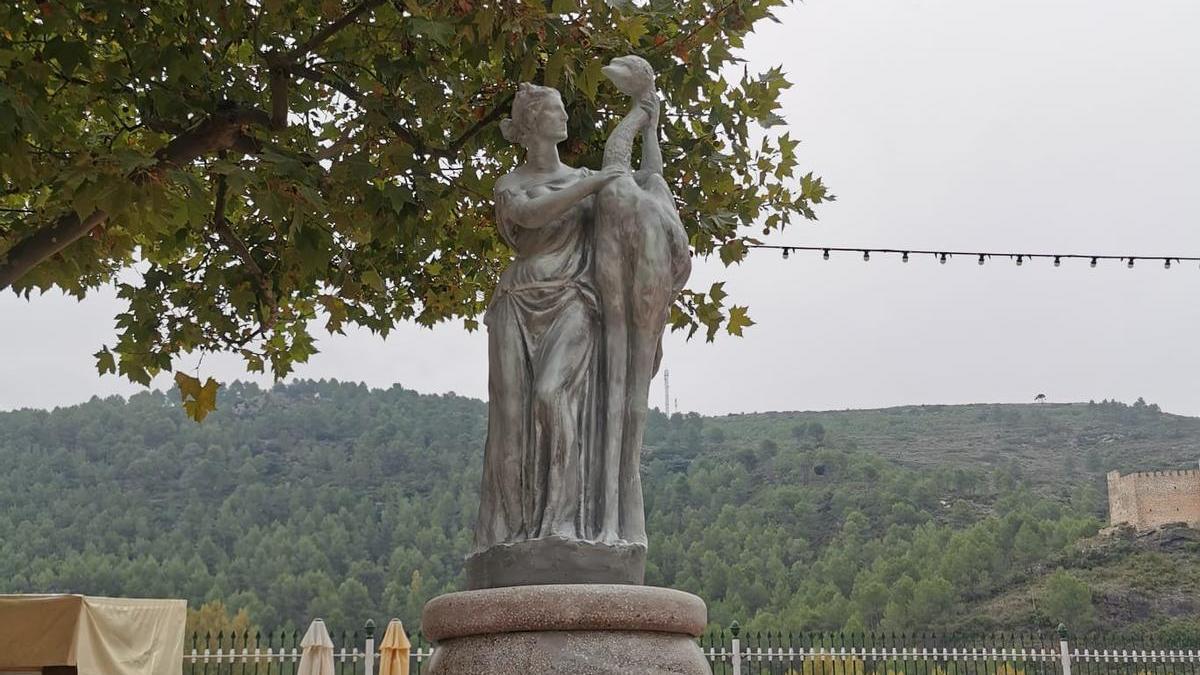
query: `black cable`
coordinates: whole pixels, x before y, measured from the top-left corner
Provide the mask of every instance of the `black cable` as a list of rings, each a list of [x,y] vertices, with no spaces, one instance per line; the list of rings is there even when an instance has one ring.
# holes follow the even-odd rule
[[[980,265],[984,264],[988,258],[999,257],[1014,259],[1017,265],[1022,265],[1026,259],[1032,260],[1041,258],[1053,260],[1055,267],[1059,266],[1064,259],[1081,259],[1090,261],[1090,266],[1095,267],[1100,260],[1114,260],[1126,262],[1128,267],[1133,268],[1136,260],[1151,261],[1162,261],[1165,268],[1170,269],[1173,263],[1186,262],[1200,262],[1200,257],[1172,255],[1160,256],[1133,255],[1135,256],[1073,253],[1040,253],[907,249],[863,247],[806,246],[763,244],[749,244],[746,248],[780,250],[784,258],[788,258],[793,251],[821,252],[824,259],[828,261],[831,252],[844,252],[862,254],[864,261],[869,261],[871,253],[890,254],[900,254],[903,262],[908,262],[911,255],[930,255],[943,264],[954,256],[975,257]]]

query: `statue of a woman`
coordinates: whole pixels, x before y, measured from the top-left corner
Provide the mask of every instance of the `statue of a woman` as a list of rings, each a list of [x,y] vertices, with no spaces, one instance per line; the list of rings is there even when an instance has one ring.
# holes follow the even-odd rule
[[[560,554],[575,558],[574,543],[594,540],[595,511],[585,500],[588,456],[598,445],[596,418],[598,392],[597,355],[602,335],[596,294],[593,286],[590,249],[594,194],[624,171],[614,169],[598,173],[562,164],[556,145],[567,138],[567,116],[559,93],[551,88],[522,83],[513,101],[512,118],[502,122],[504,137],[525,147],[525,162],[495,185],[497,226],[516,257],[502,275],[485,318],[489,337],[489,419],[474,553],[468,561],[468,584],[474,588],[537,582],[537,570],[529,567],[531,562]]]
[[[525,147],[525,162],[496,183],[496,225],[516,256],[503,273],[485,317],[489,338],[489,418],[475,547],[466,564],[470,588],[553,583],[642,583],[646,548],[639,466],[649,381],[654,372],[668,309],[690,268],[685,235],[662,177],[657,145],[657,107],[649,65],[635,57],[623,57],[605,72],[619,84],[639,83],[632,110],[610,138],[605,165],[599,172],[563,165],[556,144],[566,139],[566,111],[556,89],[522,83],[513,101],[512,118],[502,122],[504,137]],[[631,173],[629,154],[638,133],[644,137],[643,171]]]

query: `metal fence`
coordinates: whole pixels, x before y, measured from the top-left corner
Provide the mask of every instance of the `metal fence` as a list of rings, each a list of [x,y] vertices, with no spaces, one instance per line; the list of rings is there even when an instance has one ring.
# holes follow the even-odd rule
[[[203,634],[193,633],[184,651],[183,675],[296,675],[302,651],[299,643],[303,635],[300,630],[286,631]],[[378,643],[373,622],[368,621],[362,632],[342,632],[340,636],[333,636],[335,644],[334,657],[336,675],[374,675],[379,658]],[[419,633],[411,637],[410,669],[413,674],[420,673],[423,664],[432,654],[433,648]]]
[[[1200,644],[1149,637],[1118,640],[1095,635],[1072,641],[1061,635],[936,636],[931,634],[742,633],[736,627],[703,635],[698,642],[716,675],[1200,675]],[[184,675],[295,675],[301,655],[299,630],[291,632],[193,635],[184,655]],[[379,658],[374,626],[369,624],[362,632],[343,633],[335,641],[335,667],[337,675],[375,675]],[[417,675],[432,654],[432,646],[418,634],[411,636],[410,670]]]
[[[1200,643],[1149,637],[1115,639],[1099,635],[1070,640],[1063,634],[1001,634],[977,636],[918,634],[831,634],[769,632],[742,634],[736,629],[703,636],[700,644],[716,675],[1171,675],[1200,675]]]

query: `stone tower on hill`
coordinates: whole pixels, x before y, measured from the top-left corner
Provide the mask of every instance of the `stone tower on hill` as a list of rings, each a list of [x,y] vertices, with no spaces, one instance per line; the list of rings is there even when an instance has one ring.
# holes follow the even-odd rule
[[[1112,471],[1107,474],[1108,495],[1111,525],[1129,524],[1139,531],[1150,531],[1171,523],[1184,523],[1193,528],[1200,528],[1200,470],[1186,470],[1141,472],[1123,476],[1118,471]]]

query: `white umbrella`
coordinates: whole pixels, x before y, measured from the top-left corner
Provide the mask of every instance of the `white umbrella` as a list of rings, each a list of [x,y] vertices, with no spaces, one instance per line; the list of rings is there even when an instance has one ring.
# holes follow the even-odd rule
[[[334,660],[333,653],[334,645],[322,620],[318,618],[311,623],[300,644],[302,652],[300,661],[296,675],[334,675]]]
[[[380,645],[381,664],[378,675],[409,675],[409,668],[411,644],[405,632],[401,622],[397,619],[391,619]]]

